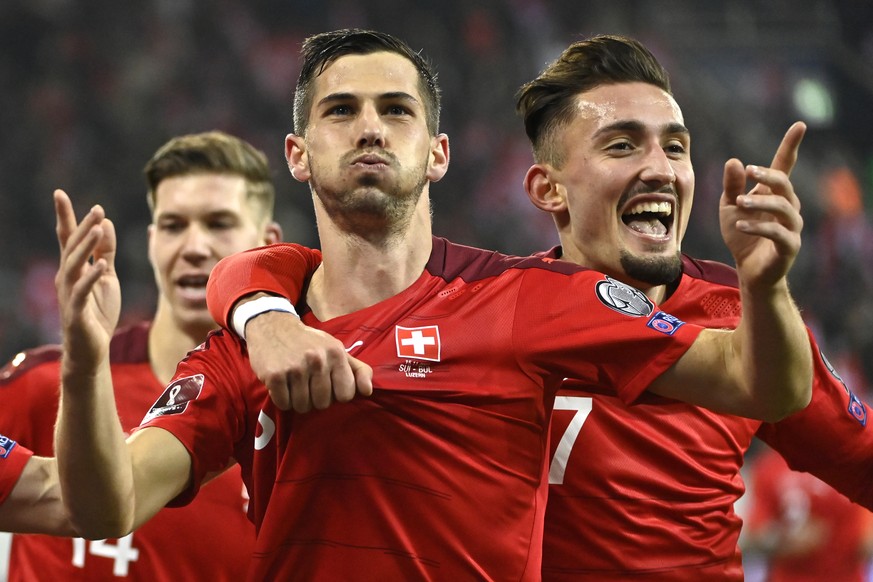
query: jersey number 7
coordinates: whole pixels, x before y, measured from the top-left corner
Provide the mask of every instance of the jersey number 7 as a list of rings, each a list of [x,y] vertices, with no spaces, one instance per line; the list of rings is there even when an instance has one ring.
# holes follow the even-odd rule
[[[556,396],[554,404],[554,410],[572,410],[576,412],[563,434],[551,461],[549,473],[549,485],[563,484],[567,463],[573,447],[583,425],[591,412],[593,399],[589,397]]]

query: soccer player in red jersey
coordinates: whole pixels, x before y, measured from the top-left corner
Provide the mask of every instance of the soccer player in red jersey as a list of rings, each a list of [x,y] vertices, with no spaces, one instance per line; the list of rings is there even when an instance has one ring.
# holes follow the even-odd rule
[[[631,407],[596,387],[573,381],[559,392],[553,415],[550,455],[550,494],[546,517],[543,576],[547,580],[622,580],[640,575],[652,580],[742,580],[742,561],[737,545],[741,523],[732,506],[744,490],[740,472],[744,454],[756,434],[798,468],[814,473],[857,502],[873,509],[873,494],[867,484],[873,435],[866,428],[867,407],[840,379],[810,338],[816,354],[813,405],[781,422],[769,423],[715,412],[646,394]],[[591,266],[640,289],[679,319],[711,327],[735,328],[740,316],[740,295],[735,271],[731,267],[679,254],[691,204],[690,196],[683,200],[676,189],[647,195],[667,175],[690,169],[690,139],[679,108],[671,96],[668,74],[647,49],[629,38],[603,36],[576,43],[519,92],[519,106],[538,162],[529,170],[525,184],[535,205],[554,214],[562,245],[543,255]],[[774,168],[791,172],[804,127],[792,126],[773,162]],[[260,286],[249,283],[219,303],[228,303],[245,292],[277,288],[266,278]],[[214,313],[220,322],[228,315],[220,306]]]
[[[512,257],[455,244],[430,234],[429,183],[440,179],[448,167],[448,139],[438,128],[438,91],[432,71],[420,55],[390,35],[353,29],[309,37],[295,99],[295,133],[286,138],[286,155],[294,178],[310,183],[325,258],[305,291],[305,327],[289,313],[254,318],[259,338],[246,344],[228,332],[217,332],[180,364],[175,378],[127,443],[115,419],[105,351],[118,311],[113,265],[114,231],[98,207],[77,224],[67,200],[58,199],[58,233],[63,255],[58,276],[65,350],[57,444],[61,481],[72,518],[87,532],[126,531],[171,500],[189,500],[204,480],[237,459],[249,488],[258,537],[249,579],[540,579],[548,426],[554,395],[566,376],[597,383],[631,402],[646,390],[731,412],[778,418],[807,404],[812,366],[806,333],[784,281],[799,247],[801,222],[796,196],[784,172],[727,163],[722,211],[724,239],[738,260],[745,315],[735,332],[702,329],[661,311],[640,292],[590,269],[536,257]],[[247,360],[248,350],[301,360],[317,370],[276,405]],[[368,394],[366,370],[331,349],[309,349],[307,337],[323,338],[326,330],[373,367],[371,398],[353,398],[355,389]],[[310,264],[304,249],[285,245],[272,254],[298,291]],[[284,360],[267,380],[279,392],[283,381],[305,379]],[[747,177],[773,190],[754,197],[744,194]],[[338,380],[332,394],[321,392],[326,380]],[[766,344],[769,358],[754,356]]]
[[[546,579],[616,579],[644,575],[652,579],[696,580],[705,575],[721,579],[742,579],[742,565],[737,543],[741,522],[732,505],[744,491],[739,469],[752,437],[756,433],[798,466],[816,473],[849,496],[870,507],[873,501],[865,484],[871,437],[866,428],[866,407],[841,381],[811,340],[816,354],[815,406],[776,424],[716,413],[682,403],[646,396],[630,408],[617,398],[577,383],[559,393],[553,417],[550,456],[550,503],[547,510],[543,573]],[[526,184],[535,205],[554,214],[563,245],[544,255],[594,267],[646,291],[651,300],[664,303],[683,320],[713,327],[735,327],[739,320],[740,300],[735,271],[727,266],[680,255],[679,247],[692,201],[642,195],[657,163],[669,174],[669,166],[690,167],[690,140],[678,105],[671,99],[668,75],[650,52],[630,38],[599,37],[575,44],[519,93],[519,107],[539,161],[530,170]],[[772,165],[789,173],[804,129],[798,124],[790,129]],[[611,193],[597,193],[601,189],[636,194],[620,207]],[[229,301],[247,291],[273,287],[264,279],[260,287],[247,281]],[[619,162],[631,170],[616,177],[626,183],[614,184]],[[605,214],[594,212],[600,199],[606,201]],[[220,307],[213,312],[221,322],[227,314]]]
[[[546,519],[543,578],[547,580],[623,580],[639,577],[654,581],[743,580],[742,563],[737,544],[742,522],[732,507],[745,490],[739,470],[754,435],[763,439],[798,469],[812,472],[850,498],[873,510],[873,496],[868,477],[873,464],[873,434],[866,428],[867,409],[828,364],[811,338],[815,359],[813,401],[805,410],[775,423],[765,423],[646,395],[631,407],[594,386],[573,382],[558,393],[551,432],[549,504]],[[679,106],[672,98],[667,72],[646,48],[629,38],[602,36],[575,43],[518,93],[518,107],[534,150],[535,163],[528,172],[524,183],[534,205],[553,214],[562,245],[546,255],[598,269],[645,292],[648,297],[681,320],[711,327],[735,328],[740,318],[741,304],[736,272],[728,266],[683,255],[680,251],[692,200],[669,186],[669,176],[690,171],[690,140]],[[804,127],[796,124],[788,132],[771,165],[788,173],[793,168]]]
[[[61,499],[56,466],[54,459],[33,456],[32,452],[6,436],[0,434],[0,531],[11,532],[47,532],[72,534]]]
[[[873,513],[854,503],[811,474],[791,470],[785,460],[774,450],[765,450],[752,461],[750,476],[751,497],[744,534],[745,546],[766,556],[768,582],[818,582],[822,580],[831,580],[843,582],[864,582],[868,580],[867,569],[873,550]]]
[[[215,263],[226,255],[280,239],[279,225],[271,221],[274,197],[267,157],[247,143],[220,131],[175,137],[159,149],[145,167],[149,206],[152,212],[148,251],[159,293],[155,318],[116,331],[108,349],[112,383],[123,430],[128,432],[138,425],[172,376],[179,360],[216,328],[205,303],[205,284]],[[196,502],[183,509],[167,509],[139,529],[117,539],[90,540],[28,535],[14,535],[9,563],[9,582],[51,578],[63,580],[237,580],[244,576],[254,544],[254,528],[246,515],[247,499],[237,466],[205,488]],[[3,369],[0,385],[4,403],[0,410],[0,427],[39,455],[52,455],[61,359],[59,345],[24,351]]]

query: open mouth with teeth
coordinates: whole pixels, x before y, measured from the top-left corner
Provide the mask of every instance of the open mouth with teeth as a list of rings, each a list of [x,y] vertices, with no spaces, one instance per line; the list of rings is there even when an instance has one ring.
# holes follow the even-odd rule
[[[188,276],[183,276],[178,279],[177,284],[181,287],[190,287],[197,288],[206,286],[208,280],[208,276],[204,275],[186,275]]]
[[[200,302],[205,300],[206,286],[208,279],[208,275],[187,275],[179,277],[176,281],[176,285],[180,297],[188,301]]]
[[[622,217],[623,222],[631,229],[642,234],[659,237],[666,237],[671,231],[673,223],[673,203],[666,201],[642,201],[629,207]]]

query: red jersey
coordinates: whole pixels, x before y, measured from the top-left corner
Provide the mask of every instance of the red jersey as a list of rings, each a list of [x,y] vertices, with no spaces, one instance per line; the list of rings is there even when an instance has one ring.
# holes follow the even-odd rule
[[[32,452],[21,446],[15,441],[0,434],[0,505],[5,501],[15,486],[27,462],[31,456]]]
[[[756,433],[799,468],[816,473],[846,494],[873,508],[873,494],[869,486],[873,460],[873,433],[866,429],[866,407],[843,384],[822,357],[816,357],[813,403],[800,413],[773,424],[723,414],[646,394],[631,407],[591,384],[568,381],[556,401],[551,432],[549,500],[545,527],[543,580],[625,580],[638,577],[664,581],[743,580],[741,557],[737,544],[742,522],[732,506],[745,490],[740,474],[744,455]],[[740,316],[740,300],[735,271],[725,265],[683,257],[683,273],[677,289],[661,306],[680,319],[707,327],[735,328]]]
[[[778,536],[798,534],[803,530],[804,545],[809,548],[798,555],[790,553],[775,553],[769,561],[768,582],[818,582],[824,580],[847,582],[862,582],[867,580],[865,569],[867,560],[863,549],[866,539],[870,537],[871,515],[867,510],[851,502],[818,479],[807,473],[792,471],[780,456],[769,450],[763,452],[752,464],[751,482],[753,486],[748,527],[752,532],[779,531]],[[778,542],[784,552],[786,547],[783,541]]]
[[[374,367],[374,395],[305,414],[278,411],[251,370],[243,342],[225,331],[214,333],[182,362],[172,383],[143,424],[171,431],[191,452],[195,487],[202,477],[236,457],[252,495],[250,512],[259,530],[250,579],[398,580],[427,579],[539,580],[540,576],[548,426],[555,391],[567,375],[614,388],[625,400],[633,400],[689,347],[701,329],[662,313],[639,292],[589,269],[534,257],[519,258],[462,246],[436,237],[425,271],[408,289],[373,306],[323,322],[302,308],[304,322],[338,337],[354,355]],[[210,277],[257,277],[259,272],[219,268]],[[286,245],[270,245],[270,252],[280,258]]]
[[[238,467],[206,487],[197,502],[185,508],[165,508],[139,529],[121,539],[105,540],[86,540],[37,535],[13,535],[9,567],[9,581],[58,580],[110,580],[175,581],[179,580],[236,581],[243,577],[250,559],[254,540],[254,528],[245,515],[246,501]],[[60,370],[60,349],[53,345],[18,354],[0,373],[0,429],[17,437],[37,454],[53,456],[53,432],[57,414]],[[128,432],[137,425],[164,388],[151,370],[147,350],[148,322],[116,332],[111,343],[110,361],[117,406],[123,429]]]

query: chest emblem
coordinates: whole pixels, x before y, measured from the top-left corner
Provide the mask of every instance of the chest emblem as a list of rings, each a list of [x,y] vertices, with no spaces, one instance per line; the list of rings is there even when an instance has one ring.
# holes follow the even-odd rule
[[[441,346],[438,326],[427,326],[410,328],[395,326],[395,337],[398,358],[403,358],[433,361],[440,361],[441,353]]]

